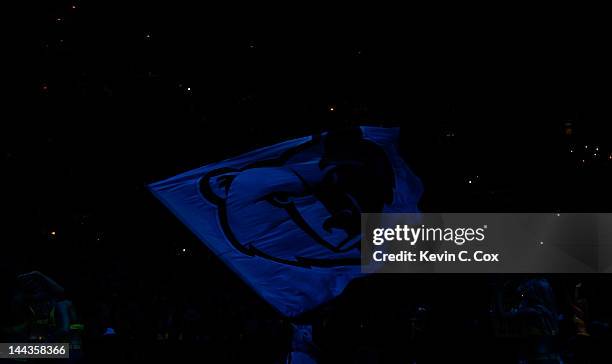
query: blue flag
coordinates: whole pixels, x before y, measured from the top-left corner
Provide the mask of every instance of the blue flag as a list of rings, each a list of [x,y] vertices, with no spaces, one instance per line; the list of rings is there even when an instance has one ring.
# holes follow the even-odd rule
[[[292,317],[314,308],[340,294],[349,282],[360,275],[360,212],[417,212],[417,203],[422,192],[420,180],[410,171],[396,151],[399,129],[363,127],[291,140],[257,150],[217,163],[213,163],[150,185],[150,189],[205,245],[258,293],[284,315]]]

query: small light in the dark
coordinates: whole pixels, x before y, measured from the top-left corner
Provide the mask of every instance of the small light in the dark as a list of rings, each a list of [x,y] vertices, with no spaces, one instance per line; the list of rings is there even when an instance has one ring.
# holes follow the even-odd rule
[[[564,125],[564,134],[567,136],[571,136],[573,134],[573,130],[572,123],[570,122],[565,122]]]
[[[473,175],[471,176],[467,176],[465,180],[467,184],[475,184],[479,179],[480,178],[479,175]]]

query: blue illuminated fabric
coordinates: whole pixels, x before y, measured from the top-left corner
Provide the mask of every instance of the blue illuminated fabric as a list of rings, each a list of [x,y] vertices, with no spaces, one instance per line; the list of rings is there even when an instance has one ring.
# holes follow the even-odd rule
[[[397,153],[398,129],[363,127],[346,135],[329,133],[286,141],[223,161],[207,165],[150,185],[150,190],[216,255],[268,302],[286,316],[294,317],[339,295],[350,281],[362,274],[360,268],[360,212],[417,212],[417,204],[422,192],[421,182],[410,170]]]

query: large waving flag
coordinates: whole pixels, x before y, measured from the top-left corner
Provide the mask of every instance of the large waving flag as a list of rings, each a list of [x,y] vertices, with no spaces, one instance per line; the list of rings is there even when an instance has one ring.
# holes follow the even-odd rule
[[[260,295],[286,316],[297,316],[339,295],[350,281],[360,275],[360,212],[416,212],[422,189],[419,179],[411,173],[396,151],[399,129],[363,127],[291,140],[250,152],[232,159],[207,165],[150,185],[150,190],[222,260]]]

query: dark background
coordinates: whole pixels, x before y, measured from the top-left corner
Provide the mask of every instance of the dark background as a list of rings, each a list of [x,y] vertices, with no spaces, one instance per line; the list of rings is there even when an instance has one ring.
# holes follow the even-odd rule
[[[420,207],[425,211],[610,212],[612,172],[610,55],[605,23],[572,11],[565,15],[531,9],[503,20],[496,10],[486,17],[475,15],[484,9],[465,9],[472,17],[456,13],[455,9],[374,11],[366,6],[356,15],[346,9],[244,9],[221,10],[195,4],[50,1],[29,6],[11,37],[17,47],[6,53],[16,66],[5,69],[5,77],[17,81],[12,94],[22,96],[9,107],[1,125],[1,188],[4,219],[1,272],[7,288],[15,274],[35,269],[45,272],[65,285],[91,331],[95,331],[101,305],[112,311],[110,320],[121,334],[143,343],[138,355],[155,342],[156,311],[168,300],[178,307],[197,306],[211,341],[221,357],[257,352],[274,357],[287,348],[287,325],[267,304],[258,298],[147,192],[145,185],[201,165],[293,137],[351,125],[400,126],[404,158],[424,182],[425,194]],[[320,334],[320,345],[341,356],[373,334],[399,338],[408,323],[399,319],[383,325],[374,313],[388,305],[392,316],[425,301],[438,308],[439,337],[468,337],[470,323],[489,307],[489,282],[500,277],[462,276],[410,277],[370,278],[349,288],[348,293],[329,308],[339,334],[329,329]],[[603,292],[611,288],[607,277],[589,277],[601,317],[609,317]],[[580,277],[553,277],[559,288]],[[253,337],[276,338],[264,343],[253,344]],[[340,336],[346,346],[332,344]]]

